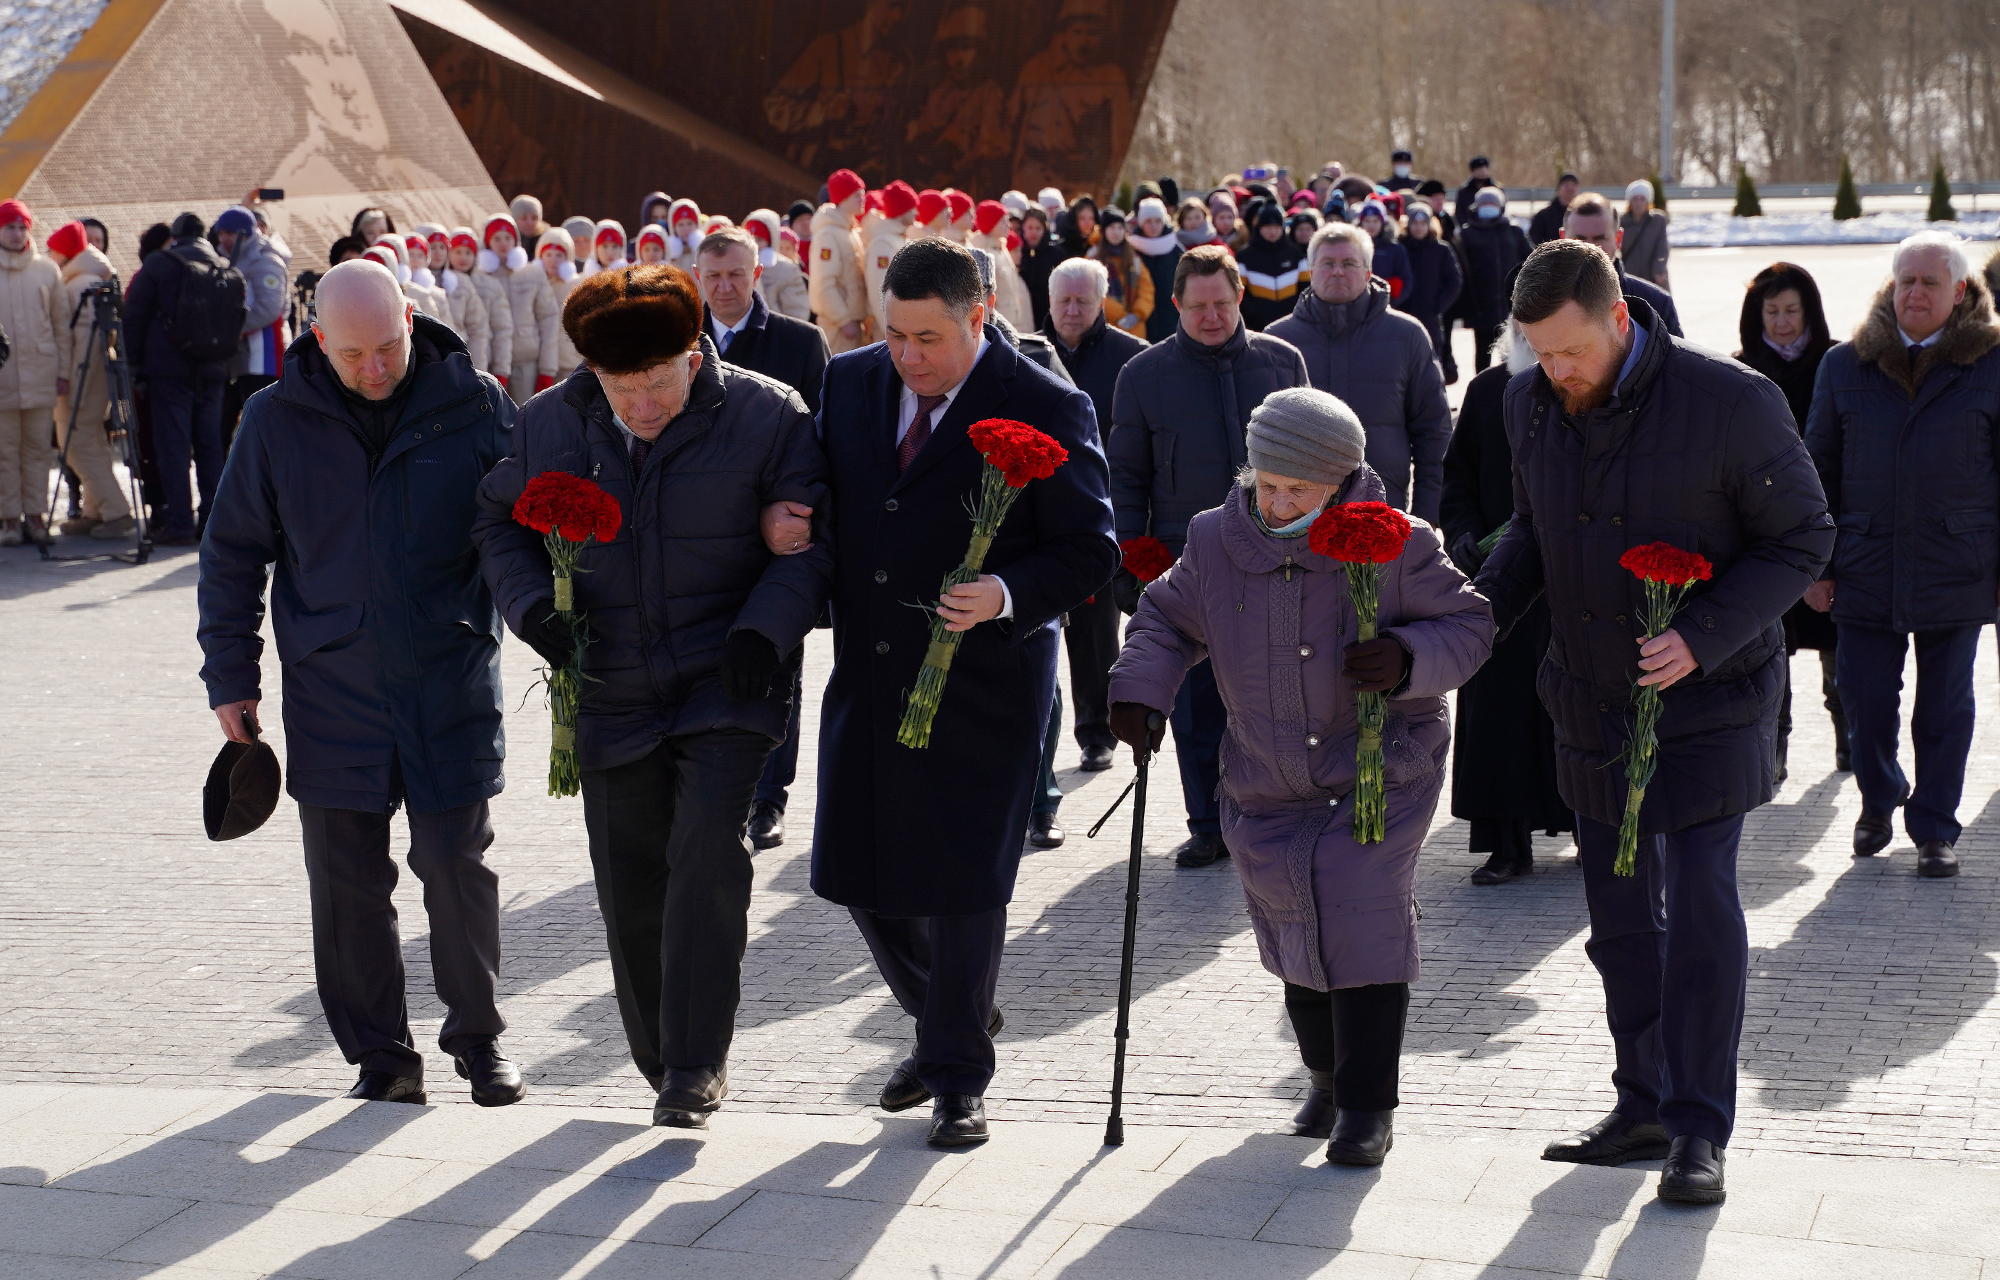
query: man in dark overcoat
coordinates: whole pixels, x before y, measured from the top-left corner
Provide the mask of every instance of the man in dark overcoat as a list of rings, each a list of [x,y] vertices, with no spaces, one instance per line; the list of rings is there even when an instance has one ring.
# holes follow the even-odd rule
[[[819,895],[849,908],[894,995],[917,1024],[917,1051],[893,1075],[881,1101],[899,1111],[935,1097],[931,1142],[959,1146],[987,1137],[982,1098],[995,1066],[990,1027],[1005,926],[1055,688],[1059,617],[1105,587],[1117,564],[1107,470],[1089,397],[1026,360],[987,323],[978,268],[968,249],[929,238],[901,249],[885,277],[888,342],[835,358],[829,366],[820,424],[835,501],[834,669],[824,700],[812,884]],[[1055,438],[1070,455],[1050,478],[1029,482],[998,531],[980,578],[939,597],[939,584],[964,558],[984,462],[967,437],[970,425],[995,416],[1023,421]],[[899,746],[896,732],[928,647],[931,603],[963,635],[926,749]]]
[[[573,591],[590,629],[576,737],[584,816],[619,1008],[635,1064],[654,1089],[654,1124],[701,1129],[725,1097],[753,877],[745,824],[766,757],[785,735],[801,644],[825,604],[832,568],[825,543],[781,559],[767,549],[758,523],[765,506],[787,501],[822,510],[827,500],[825,466],[802,400],[792,388],[721,361],[701,328],[702,306],[692,278],[669,264],[644,264],[598,273],[577,282],[564,305],[563,327],[584,361],[565,381],[522,407],[512,455],[486,476],[472,533],[506,622],[554,665],[570,658],[570,636],[555,619],[551,567],[543,536],[512,520],[512,509],[530,479],[553,470],[592,480],[617,501],[624,516],[614,541],[584,546]]]
[[[317,987],[331,1031],[347,1060],[362,1069],[349,1098],[424,1103],[424,1064],[408,1026],[390,850],[390,818],[407,804],[411,869],[422,879],[437,993],[447,1009],[439,1040],[482,1105],[506,1105],[524,1094],[520,1072],[496,1044],[504,1023],[494,1003],[500,952],[497,877],[482,856],[493,840],[487,801],[504,786],[498,614],[479,570],[470,534],[480,477],[508,451],[515,406],[491,377],[473,369],[464,344],[448,327],[412,310],[391,273],[372,260],[336,265],[318,284],[316,324],[287,350],[279,380],[248,399],[202,542],[198,594],[204,682],[225,734],[234,742],[255,740],[267,574],[275,564],[270,614],[282,672],[288,792],[299,802],[310,891]]]
[[[1537,686],[1555,727],[1559,791],[1574,808],[1591,925],[1586,951],[1601,974],[1615,1055],[1616,1110],[1583,1133],[1551,1143],[1543,1158],[1598,1165],[1665,1157],[1660,1198],[1710,1204],[1724,1198],[1723,1155],[1733,1123],[1749,947],[1735,870],[1744,815],[1775,793],[1775,737],[1785,658],[1781,618],[1825,565],[1834,535],[1819,482],[1780,390],[1748,368],[1672,337],[1646,303],[1622,295],[1613,263],[1596,247],[1563,238],[1538,247],[1521,268],[1510,306],[1540,365],[1509,381],[1502,408],[1515,471],[1514,517],[1477,578],[1503,634],[1546,592],[1552,636]],[[1618,562],[1627,549],[1658,542],[1702,555],[1713,567],[1663,633],[1645,640],[1643,583]],[[1622,761],[1631,731],[1634,679],[1661,689],[1657,765],[1639,815],[1636,875],[1613,871],[1628,788]]]

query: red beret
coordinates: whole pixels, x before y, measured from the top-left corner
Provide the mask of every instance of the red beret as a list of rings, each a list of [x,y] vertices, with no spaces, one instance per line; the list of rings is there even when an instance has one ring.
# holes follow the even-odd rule
[[[829,200],[835,204],[839,204],[858,190],[865,190],[865,183],[853,170],[844,168],[830,175],[827,182]]]
[[[81,253],[89,243],[84,226],[80,221],[71,221],[61,225],[49,235],[46,244],[50,252],[62,255],[66,258],[73,258]]]
[[[1000,202],[993,200],[980,201],[975,209],[975,228],[982,235],[990,234],[992,230],[1007,218],[1007,210]]]
[[[916,202],[917,220],[920,224],[928,224],[949,208],[949,202],[940,191],[933,189],[926,189],[918,194]]]
[[[25,203],[17,199],[0,200],[0,227],[19,220],[31,228],[34,222],[33,215]]]
[[[953,190],[945,193],[951,212],[952,221],[956,222],[961,219],[975,207],[972,198],[964,192]]]
[[[919,198],[915,190],[905,181],[898,179],[888,184],[881,192],[882,211],[886,217],[894,219],[912,211],[917,207]]]

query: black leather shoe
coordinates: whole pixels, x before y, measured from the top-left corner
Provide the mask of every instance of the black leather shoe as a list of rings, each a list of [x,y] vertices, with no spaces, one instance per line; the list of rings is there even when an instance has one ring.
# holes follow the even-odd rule
[[[1328,1139],[1332,1134],[1336,1116],[1336,1109],[1332,1087],[1332,1072],[1311,1072],[1313,1085],[1304,1104],[1294,1118],[1294,1135],[1318,1139]]]
[[[985,1142],[989,1137],[982,1098],[976,1095],[946,1094],[936,1099],[927,1138],[932,1147],[948,1148],[974,1145]]]
[[[474,1046],[462,1055],[454,1055],[454,1066],[459,1077],[470,1081],[472,1099],[481,1107],[494,1107],[510,1105],[525,1096],[526,1088],[519,1066],[500,1052],[496,1041]]]
[[[902,1060],[891,1074],[880,1095],[878,1104],[882,1110],[893,1113],[908,1110],[932,1098],[931,1094],[918,1078],[916,1061],[913,1054]],[[1004,1013],[997,1005],[987,1027],[989,1038],[996,1037],[1005,1025]]]
[[[706,1128],[708,1115],[718,1109],[727,1091],[727,1064],[689,1068],[669,1067],[654,1107],[653,1122],[655,1126],[690,1128]]]
[[[757,801],[754,805],[748,827],[748,834],[754,850],[765,850],[782,845],[785,837],[784,826],[784,810],[773,801]]]
[[[427,1097],[421,1077],[399,1077],[385,1071],[363,1070],[360,1074],[358,1081],[343,1097],[349,1099],[417,1104],[426,1104]]]
[[[1725,1151],[1703,1138],[1685,1135],[1672,1138],[1670,1151],[1665,1160],[1657,1190],[1658,1198],[1672,1202],[1705,1205],[1722,1203],[1725,1199],[1724,1176]]]
[[[1352,1166],[1376,1166],[1381,1164],[1393,1144],[1392,1122],[1394,1111],[1372,1111],[1341,1109],[1337,1114],[1326,1154],[1327,1162]]]
[[[1031,826],[1028,838],[1030,844],[1036,848],[1049,849],[1060,847],[1066,839],[1066,833],[1059,827],[1055,825],[1055,814],[1031,814]]]
[[[1079,767],[1082,772],[1101,772],[1111,768],[1114,762],[1114,751],[1112,747],[1092,745],[1083,748]]]
[[[1228,855],[1222,839],[1219,835],[1195,835],[1176,848],[1174,854],[1176,865],[1183,868],[1199,868],[1211,865],[1216,861]]]
[[[1956,876],[1960,869],[1953,842],[1941,840],[1930,840],[1918,843],[1918,856],[1917,871],[1920,876],[1928,878],[1946,878]]]
[[[1854,857],[1872,857],[1888,846],[1893,838],[1892,815],[1873,815],[1864,811],[1854,827],[1853,845]]]
[[[1549,1161],[1611,1166],[1636,1161],[1665,1158],[1669,1151],[1669,1136],[1659,1123],[1638,1124],[1614,1111],[1584,1131],[1552,1142],[1545,1147],[1542,1158]]]
[[[1471,881],[1476,885],[1493,885],[1530,874],[1533,866],[1532,858],[1524,859],[1515,859],[1503,853],[1493,853],[1485,864],[1471,873]]]

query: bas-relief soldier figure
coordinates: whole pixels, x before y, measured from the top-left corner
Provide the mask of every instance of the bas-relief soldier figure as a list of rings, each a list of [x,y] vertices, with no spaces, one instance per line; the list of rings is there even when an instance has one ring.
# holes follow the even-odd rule
[[[1131,92],[1123,69],[1103,59],[1106,32],[1109,25],[1108,0],[1063,0],[1051,44],[1024,63],[1014,92],[1013,109],[1020,126],[1013,167],[1013,185],[1027,191],[1050,185],[1062,190],[1089,189],[1102,183],[1105,160],[1115,154],[1115,140],[1129,137],[1132,126]]]
[[[901,50],[890,43],[890,36],[908,13],[908,0],[870,0],[859,23],[814,38],[763,101],[771,127],[791,139],[786,149],[787,157],[806,167],[827,156],[858,169],[880,168],[885,160],[884,144],[901,109],[910,70]]]
[[[987,73],[989,41],[987,12],[970,5],[950,10],[940,21],[935,35],[934,60],[919,81],[932,85],[920,111],[908,121],[904,140],[914,148],[915,164],[929,185],[940,187],[957,184],[981,189],[1006,187],[1012,178],[1006,171],[1011,145],[1006,88]]]

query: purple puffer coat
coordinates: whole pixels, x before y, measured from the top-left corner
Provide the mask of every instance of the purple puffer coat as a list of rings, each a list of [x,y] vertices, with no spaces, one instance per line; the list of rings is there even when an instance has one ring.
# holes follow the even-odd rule
[[[1221,748],[1223,836],[1242,880],[1264,966],[1288,982],[1318,990],[1416,980],[1418,966],[1413,883],[1418,855],[1442,787],[1451,736],[1444,695],[1469,679],[1489,655],[1494,635],[1490,607],[1444,554],[1436,529],[1418,519],[1401,558],[1383,568],[1378,624],[1411,651],[1407,684],[1388,699],[1384,738],[1388,806],[1385,842],[1358,846],[1350,834],[1357,733],[1356,693],[1342,674],[1344,647],[1359,637],[1343,564],[1310,551],[1306,538],[1279,539],[1262,532],[1252,511],[1253,494],[1239,486],[1220,507],[1194,517],[1180,562],[1147,587],[1111,675],[1110,700],[1169,709],[1187,667],[1209,656],[1229,716]],[[1365,466],[1344,485],[1341,501],[1382,500],[1382,481]]]

